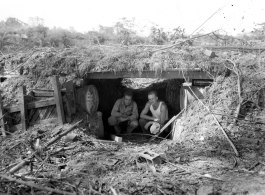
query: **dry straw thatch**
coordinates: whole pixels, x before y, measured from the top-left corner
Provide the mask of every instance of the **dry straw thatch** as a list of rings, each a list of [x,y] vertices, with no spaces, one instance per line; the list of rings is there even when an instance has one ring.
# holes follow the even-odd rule
[[[153,71],[163,70],[170,68],[206,68],[210,62],[208,57],[203,54],[203,49],[198,47],[183,47],[180,49],[173,49],[161,51],[153,53],[151,48],[146,49],[134,47],[114,47],[92,46],[94,47],[84,48],[56,49],[52,48],[42,48],[25,52],[5,55],[0,58],[1,65],[9,69],[15,69],[20,71],[23,75],[32,74],[37,72],[41,74],[41,76],[59,75],[64,76],[74,73],[73,72],[83,76],[87,73],[94,72],[101,72],[110,71],[114,72],[123,70],[130,71],[155,70]]]

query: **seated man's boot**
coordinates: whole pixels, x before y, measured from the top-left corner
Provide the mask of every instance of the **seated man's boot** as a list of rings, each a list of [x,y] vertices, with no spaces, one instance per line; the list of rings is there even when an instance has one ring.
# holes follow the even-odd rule
[[[121,133],[121,128],[119,126],[115,125],[114,128],[116,136],[117,135]]]

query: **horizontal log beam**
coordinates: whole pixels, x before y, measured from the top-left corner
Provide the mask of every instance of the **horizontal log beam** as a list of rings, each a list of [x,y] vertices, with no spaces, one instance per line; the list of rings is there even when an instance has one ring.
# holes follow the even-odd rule
[[[52,105],[55,105],[55,99],[53,98],[49,98],[47,99],[38,101],[29,103],[28,102],[27,107],[28,111],[30,109],[44,107]],[[7,112],[11,113],[15,112],[19,112],[20,111],[20,107],[18,106],[14,106],[10,107],[6,107],[3,109]]]
[[[232,46],[203,46],[201,47],[214,50],[236,50],[251,51],[264,51],[265,49],[264,47],[260,48],[261,47],[248,47]]]
[[[34,92],[33,90],[34,96],[35,97],[54,97],[54,92]]]
[[[152,71],[132,72],[127,71],[107,72],[95,72],[86,74],[85,78],[90,79],[108,79],[127,78],[147,78],[176,79],[183,79],[183,73],[186,79],[211,79],[211,77],[205,72],[198,69],[170,69],[165,71],[159,72]]]

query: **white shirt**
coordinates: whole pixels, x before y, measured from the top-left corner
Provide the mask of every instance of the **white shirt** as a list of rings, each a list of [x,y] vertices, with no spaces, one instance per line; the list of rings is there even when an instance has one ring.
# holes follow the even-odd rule
[[[153,117],[161,119],[160,118],[161,112],[161,108],[162,102],[160,102],[158,107],[155,111],[152,104],[150,107],[150,110],[152,114]],[[168,112],[167,110],[165,120],[168,120]]]

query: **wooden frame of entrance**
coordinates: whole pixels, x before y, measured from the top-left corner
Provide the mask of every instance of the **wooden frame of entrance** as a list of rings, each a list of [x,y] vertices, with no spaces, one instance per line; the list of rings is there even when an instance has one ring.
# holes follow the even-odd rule
[[[154,78],[175,79],[184,79],[184,75],[187,80],[196,79],[211,79],[211,76],[207,73],[203,71],[200,69],[166,69],[168,70],[160,71],[149,71],[145,70],[141,72],[136,71],[134,72],[130,71],[104,72],[97,72],[87,73],[85,76],[86,79],[108,79],[129,78]]]

